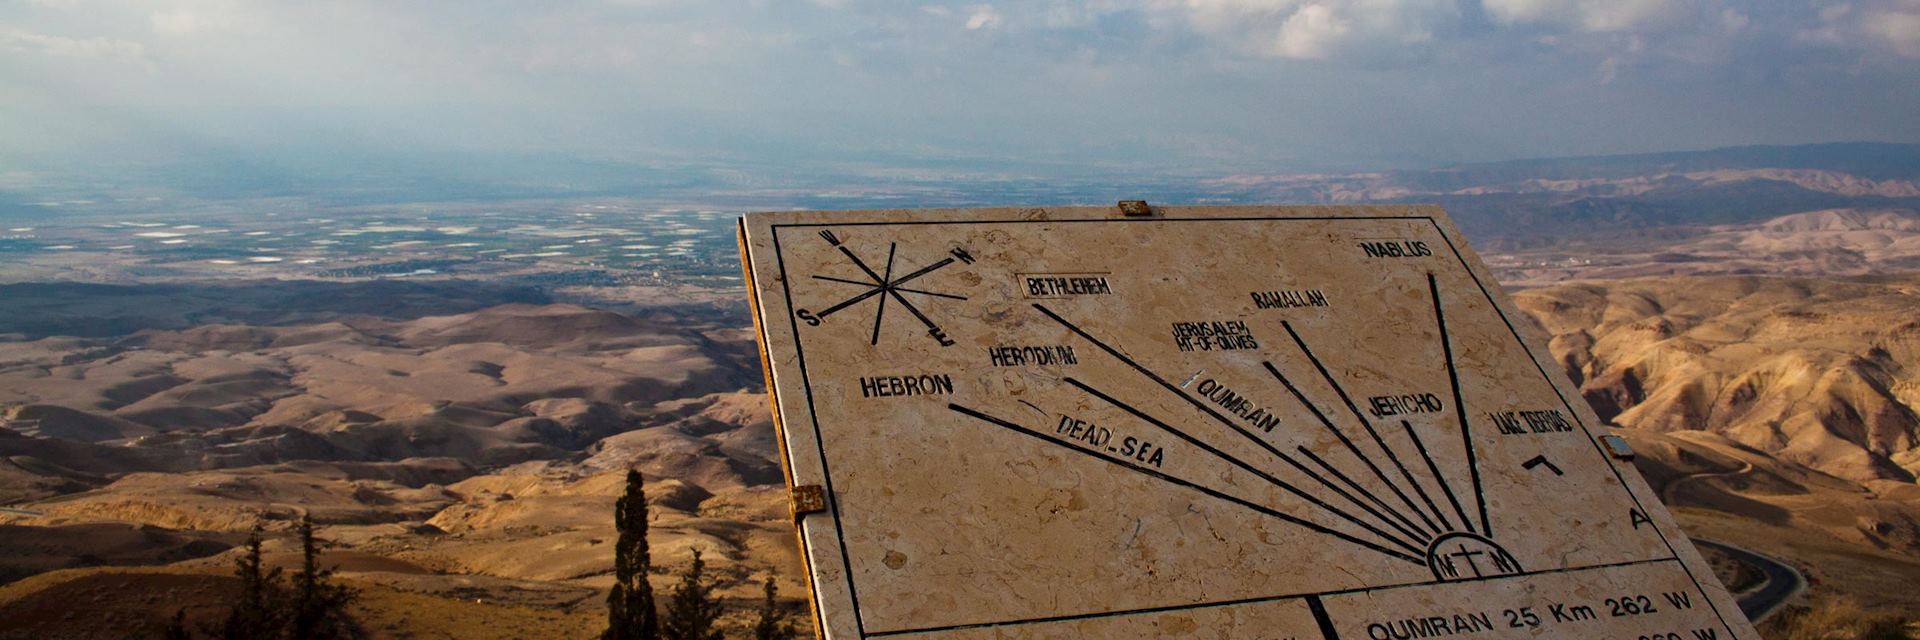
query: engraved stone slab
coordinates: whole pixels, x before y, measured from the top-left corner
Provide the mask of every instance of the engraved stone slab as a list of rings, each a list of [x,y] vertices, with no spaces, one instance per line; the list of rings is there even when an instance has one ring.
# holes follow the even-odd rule
[[[1758,639],[1757,634],[1641,478],[1597,441],[1605,432],[1440,209],[1426,206],[1270,207],[1156,207],[1129,215],[1116,208],[1084,208],[764,213],[742,219],[742,246],[790,487],[820,486],[825,503],[795,510],[816,620],[826,638],[1541,638]]]

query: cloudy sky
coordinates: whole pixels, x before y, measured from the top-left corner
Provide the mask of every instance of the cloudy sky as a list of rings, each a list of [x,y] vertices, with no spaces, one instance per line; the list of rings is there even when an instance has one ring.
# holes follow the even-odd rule
[[[429,153],[457,157],[549,157],[631,162],[725,158],[802,165],[812,162],[1044,163],[1195,171],[1295,170],[1419,166],[1461,161],[1842,140],[1920,142],[1920,0],[1000,0],[988,3],[875,0],[230,1],[222,0],[8,0],[0,6],[0,169],[19,172],[60,163],[157,162],[209,153],[245,161],[281,154]]]

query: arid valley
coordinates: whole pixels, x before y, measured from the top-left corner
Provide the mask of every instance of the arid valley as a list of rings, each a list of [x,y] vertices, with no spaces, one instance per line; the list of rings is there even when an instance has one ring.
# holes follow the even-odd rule
[[[134,202],[13,228],[0,244],[0,631],[0,638],[141,637],[178,609],[208,621],[237,588],[231,565],[249,531],[265,526],[269,561],[292,567],[291,525],[311,516],[342,579],[361,593],[351,613],[372,638],[590,638],[604,625],[613,558],[614,505],[629,467],[647,477],[656,586],[665,586],[696,549],[704,550],[727,598],[750,603],[768,575],[797,609],[804,593],[772,423],[726,213],[758,202],[723,201],[677,210],[611,198],[477,205],[343,206],[309,212],[283,202],[253,203],[275,217],[231,210],[192,218]],[[1455,214],[1588,403],[1638,450],[1637,466],[1694,536],[1766,554],[1804,571],[1812,587],[1789,606],[1842,597],[1880,615],[1920,616],[1920,329],[1920,148],[1906,147],[1892,169],[1798,166],[1753,153],[1396,174],[1221,177],[1184,194],[1231,201],[1442,202]],[[1752,582],[1752,569],[1724,556],[1722,577],[1735,591]]]

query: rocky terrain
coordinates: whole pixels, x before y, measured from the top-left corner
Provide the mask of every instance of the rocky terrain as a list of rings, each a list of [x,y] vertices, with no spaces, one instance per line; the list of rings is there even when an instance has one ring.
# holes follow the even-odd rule
[[[1693,535],[1737,545],[1792,562],[1810,576],[1816,594],[1845,595],[1880,610],[1920,615],[1920,600],[1909,588],[1920,568],[1920,421],[1916,419],[1920,372],[1919,275],[1844,277],[1690,276],[1588,281],[1517,291],[1515,297],[1591,406],[1631,441],[1640,455],[1636,464]]]
[[[1661,432],[1706,430],[1746,447],[1855,482],[1888,481],[1911,484],[1920,468],[1920,422],[1911,408],[1920,397],[1920,324],[1913,316],[1920,278],[1905,276],[1821,279],[1746,276],[1661,278],[1575,284],[1524,291],[1516,299],[1551,336],[1550,349],[1602,418],[1627,428]]]
[[[802,594],[764,394],[747,333],[689,317],[640,317],[568,305],[506,304],[447,314],[395,305],[389,314],[340,313],[321,323],[301,316],[133,330],[119,335],[41,337],[0,343],[0,535],[9,552],[0,558],[0,637],[99,637],[142,632],[173,606],[186,606],[190,617],[213,616],[228,589],[231,550],[260,522],[277,538],[300,515],[311,515],[332,547],[326,557],[367,594],[356,615],[380,636],[545,637],[551,629],[594,628],[611,577],[612,506],[629,466],[646,474],[655,519],[651,537],[662,581],[700,547],[732,596],[757,597],[757,579],[778,574],[788,595]],[[88,598],[103,615],[51,617],[37,610],[49,598]],[[417,609],[465,605],[483,610],[470,619],[421,619]],[[274,540],[269,557],[289,562],[284,541]],[[130,592],[174,594],[178,597],[123,597]],[[169,314],[142,323],[167,327]]]

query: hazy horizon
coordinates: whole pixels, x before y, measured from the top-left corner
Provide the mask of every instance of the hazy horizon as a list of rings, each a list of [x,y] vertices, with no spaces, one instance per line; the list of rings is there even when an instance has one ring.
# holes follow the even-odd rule
[[[388,180],[484,184],[517,179],[550,187],[605,174],[640,189],[690,167],[733,173],[741,183],[805,181],[805,176],[957,176],[992,179],[1405,169],[1471,162],[1857,140],[1920,143],[1920,5],[1910,0],[1802,3],[1689,0],[1102,0],[1098,2],[890,3],[842,0],[785,3],[644,1],[542,4],[235,3],[212,0],[89,3],[37,0],[0,8],[0,191],[30,193],[110,179],[173,186],[215,179],[349,190]]]

